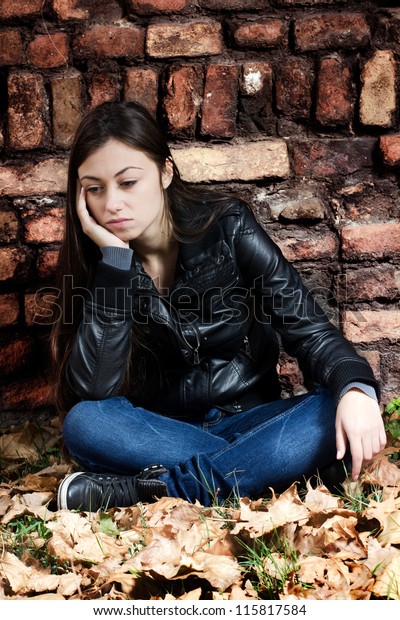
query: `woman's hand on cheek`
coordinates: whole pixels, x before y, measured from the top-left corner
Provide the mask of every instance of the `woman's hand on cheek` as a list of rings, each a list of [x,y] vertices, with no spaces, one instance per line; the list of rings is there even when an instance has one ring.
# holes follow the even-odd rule
[[[98,224],[89,211],[86,202],[86,193],[84,188],[77,182],[77,197],[76,201],[77,209],[77,213],[84,233],[99,247],[112,246],[116,247],[129,248],[129,243],[122,240],[102,226]]]
[[[348,440],[352,459],[352,479],[357,480],[359,476],[363,463],[372,460],[386,445],[386,436],[382,416],[377,402],[357,388],[352,388],[343,395],[338,404],[336,415],[336,436],[337,458],[340,459],[344,457]]]

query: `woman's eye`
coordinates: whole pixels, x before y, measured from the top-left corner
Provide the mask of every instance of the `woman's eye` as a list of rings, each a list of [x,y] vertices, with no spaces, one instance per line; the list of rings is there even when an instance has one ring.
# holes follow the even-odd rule
[[[127,188],[131,187],[137,183],[137,180],[126,180],[121,182],[121,186]]]
[[[86,192],[91,193],[98,193],[100,192],[102,188],[99,186],[91,186],[86,188]]]

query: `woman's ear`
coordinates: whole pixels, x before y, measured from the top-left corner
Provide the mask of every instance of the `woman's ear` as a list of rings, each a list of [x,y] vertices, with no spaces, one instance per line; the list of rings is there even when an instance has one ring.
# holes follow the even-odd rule
[[[167,158],[164,165],[161,175],[161,179],[163,188],[166,190],[171,183],[173,179],[173,165],[172,161],[168,158]]]

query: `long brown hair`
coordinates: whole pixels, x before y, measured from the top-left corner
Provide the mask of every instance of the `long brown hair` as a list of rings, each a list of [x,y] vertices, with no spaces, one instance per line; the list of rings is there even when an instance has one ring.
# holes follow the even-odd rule
[[[132,102],[106,102],[89,112],[81,122],[77,130],[71,149],[69,161],[67,195],[64,236],[60,250],[57,271],[57,287],[60,295],[58,299],[61,315],[52,330],[51,344],[55,375],[54,386],[54,400],[59,411],[62,415],[77,401],[77,397],[68,390],[65,374],[74,339],[83,314],[83,300],[80,296],[73,298],[72,289],[90,290],[97,263],[101,255],[98,247],[83,231],[76,211],[76,189],[78,177],[78,169],[89,156],[112,138],[145,153],[158,167],[161,173],[168,159],[173,167],[173,181],[164,192],[164,202],[168,218],[172,225],[172,234],[179,242],[190,243],[201,237],[212,224],[231,204],[232,198],[206,189],[201,190],[183,181],[174,162],[166,139],[157,122],[142,105]],[[68,312],[68,321],[64,318]]]

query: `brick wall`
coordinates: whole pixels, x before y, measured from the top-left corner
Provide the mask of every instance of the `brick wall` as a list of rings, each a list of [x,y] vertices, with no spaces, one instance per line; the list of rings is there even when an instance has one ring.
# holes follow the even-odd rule
[[[74,130],[84,111],[106,99],[137,99],[154,111],[169,133],[177,163],[186,179],[225,188],[249,200],[263,225],[298,269],[333,321],[341,324],[345,334],[371,363],[382,383],[384,403],[400,391],[400,227],[399,218],[400,114],[397,87],[399,81],[400,11],[395,2],[361,2],[352,0],[54,0],[0,0],[0,139],[2,146],[0,178],[0,426],[49,412],[49,363],[45,306],[53,280],[58,247],[62,233],[67,157]],[[293,360],[283,355],[280,369],[287,392],[300,390],[301,378]]]

